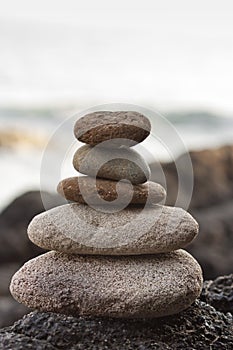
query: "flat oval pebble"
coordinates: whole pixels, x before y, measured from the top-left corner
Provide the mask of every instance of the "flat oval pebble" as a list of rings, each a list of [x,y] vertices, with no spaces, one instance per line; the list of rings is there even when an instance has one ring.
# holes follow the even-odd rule
[[[120,180],[124,179],[128,180],[133,184],[140,184],[145,182],[149,179],[150,175],[150,169],[148,165],[138,152],[127,147],[121,147],[117,149],[110,149],[97,147],[92,147],[88,145],[84,145],[76,151],[73,160],[73,164],[75,169],[81,173],[92,176],[98,176],[99,178],[103,178],[113,180]]]
[[[129,255],[154,254],[168,252],[184,247],[191,242],[198,232],[198,225],[191,215],[180,208],[170,207],[157,205],[153,207],[148,207],[143,209],[135,207],[125,209],[118,212],[111,213],[98,211],[82,204],[67,204],[62,206],[54,208],[38,215],[32,220],[28,228],[28,235],[31,241],[40,247],[50,250],[54,250],[71,254]]]
[[[91,205],[110,205],[111,201],[115,205],[126,204],[154,204],[163,200],[166,195],[164,188],[158,184],[150,181],[143,184],[135,185],[132,186],[131,184],[123,181],[117,182],[113,180],[109,180],[97,178],[96,179],[88,176],[81,176],[77,177],[73,177],[62,180],[57,186],[58,193],[68,200],[84,204],[85,203]]]
[[[92,145],[100,144],[104,141],[112,140],[111,144],[111,146],[118,146],[124,144],[131,146],[141,142],[150,134],[151,126],[149,119],[140,113],[133,111],[120,111],[116,112],[108,111],[98,111],[86,115],[77,121],[74,128],[74,134],[79,141]],[[106,145],[101,145],[109,147],[109,143]],[[114,139],[123,139],[121,140],[113,140]]]
[[[126,257],[108,257],[70,256],[55,252],[50,252],[40,256],[26,263],[13,277],[10,288],[11,292],[15,299],[31,308],[38,309],[42,311],[55,312],[74,315],[129,318],[144,318],[159,317],[177,313],[189,307],[200,294],[202,286],[202,272],[200,266],[193,257],[183,250],[179,250],[171,253],[152,256]]]

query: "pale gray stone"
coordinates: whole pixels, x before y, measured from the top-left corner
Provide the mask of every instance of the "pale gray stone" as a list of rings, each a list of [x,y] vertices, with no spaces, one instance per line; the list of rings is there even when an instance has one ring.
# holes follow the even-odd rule
[[[69,256],[65,254],[54,252],[50,252],[40,256],[26,263],[13,277],[10,288],[11,292],[15,299],[31,308],[47,311],[77,315],[86,315],[128,318],[159,317],[177,313],[189,307],[200,294],[202,286],[202,272],[200,266],[193,257],[183,250],[179,250],[171,253],[151,256],[113,257]]]
[[[111,213],[97,210],[82,204],[76,204],[74,203],[54,208],[35,217],[30,224],[28,230],[28,234],[31,241],[42,248],[64,252],[71,254],[91,254],[114,255],[133,255],[162,253],[171,251],[182,248],[192,241],[198,232],[198,225],[191,215],[180,208],[171,207],[156,205],[152,207],[141,208],[135,207],[129,208]]]

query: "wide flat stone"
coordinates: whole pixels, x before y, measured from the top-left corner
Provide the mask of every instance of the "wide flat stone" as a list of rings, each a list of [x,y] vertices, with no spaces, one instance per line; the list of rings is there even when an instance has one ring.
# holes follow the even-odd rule
[[[132,204],[155,204],[160,202],[166,197],[166,191],[161,185],[154,182],[149,181],[143,184],[136,185],[132,185],[128,182],[122,181],[116,182],[118,181],[96,178],[85,176],[78,176],[65,179],[60,182],[57,187],[58,193],[68,200],[84,204],[85,203],[89,205],[98,205],[117,206],[119,205],[123,207]]]
[[[31,308],[47,311],[76,315],[85,315],[128,318],[159,317],[177,313],[189,307],[201,293],[202,283],[202,270],[194,258],[182,249],[171,253],[151,256],[127,257],[109,257],[73,256],[55,252],[50,252],[40,256],[26,263],[13,277],[10,288],[12,295],[20,302]]]
[[[134,207],[114,212],[110,212],[98,211],[88,206],[80,204],[68,204],[50,210],[35,217],[30,224],[28,228],[28,234],[31,241],[42,248],[64,252],[71,254],[91,254],[114,255],[133,255],[163,253],[175,250],[184,247],[191,242],[198,232],[198,225],[191,215],[179,208],[162,206],[158,205],[152,207],[140,208]]]
[[[86,115],[78,120],[77,121],[74,127],[74,134],[79,141],[92,145],[100,144],[102,142],[111,140],[111,143],[107,142],[102,144],[103,147],[118,146],[124,144],[131,146],[141,142],[150,134],[151,126],[149,119],[140,113],[133,111],[120,111],[116,112],[108,111],[98,111]]]
[[[73,160],[73,164],[75,169],[81,173],[92,176],[102,178],[114,180],[120,180],[124,179],[128,180],[133,184],[138,184],[146,182],[150,176],[150,169],[148,165],[138,152],[130,148],[126,147],[122,147],[115,149],[110,149],[97,146],[96,147],[92,147],[88,145],[84,145],[76,151]]]

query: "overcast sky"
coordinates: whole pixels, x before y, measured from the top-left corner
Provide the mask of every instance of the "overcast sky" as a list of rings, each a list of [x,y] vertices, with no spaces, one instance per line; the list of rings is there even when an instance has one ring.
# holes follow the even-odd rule
[[[0,1],[0,106],[19,105],[27,106],[31,105],[80,104],[119,102],[133,103],[162,108],[205,108],[233,112],[233,1],[198,0],[194,1],[180,0],[139,1],[119,0],[115,2],[107,0],[91,1],[67,0],[42,0],[35,2],[28,0],[14,1]]]

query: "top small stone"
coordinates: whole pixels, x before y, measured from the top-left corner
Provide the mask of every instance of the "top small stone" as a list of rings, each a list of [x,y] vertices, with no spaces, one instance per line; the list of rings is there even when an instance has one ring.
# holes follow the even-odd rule
[[[117,112],[105,111],[100,111],[88,114],[78,120],[75,125],[74,129],[74,133],[77,139],[80,141],[93,146],[102,143],[102,142],[111,140],[111,142],[103,143],[102,147],[113,147],[123,145],[132,146],[143,141],[150,134],[151,126],[149,119],[137,112],[133,111],[121,111]]]

